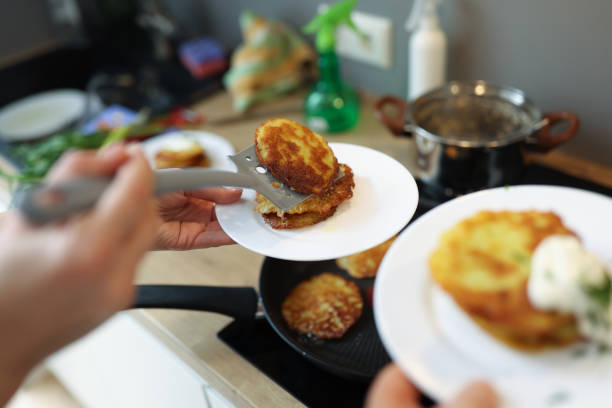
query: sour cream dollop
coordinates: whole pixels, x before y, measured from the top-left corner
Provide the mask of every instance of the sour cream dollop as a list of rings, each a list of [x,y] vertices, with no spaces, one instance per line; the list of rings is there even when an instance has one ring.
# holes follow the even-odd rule
[[[601,343],[612,346],[612,308],[610,303],[611,283],[610,270],[598,256],[585,250],[577,238],[567,235],[555,235],[546,238],[538,246],[533,255],[531,265],[531,271],[527,287],[527,292],[530,302],[538,309],[574,314],[577,320],[580,331],[584,336]]]

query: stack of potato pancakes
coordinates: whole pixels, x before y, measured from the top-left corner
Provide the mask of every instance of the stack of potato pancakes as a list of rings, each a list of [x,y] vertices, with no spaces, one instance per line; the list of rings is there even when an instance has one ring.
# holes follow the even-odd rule
[[[554,212],[526,211],[482,211],[460,222],[442,235],[437,249],[430,255],[429,264],[432,275],[436,282],[453,297],[456,303],[465,311],[484,329],[498,339],[515,348],[523,350],[536,350],[569,344],[580,338],[574,317],[570,315],[536,310],[529,301],[526,288],[531,268],[531,257],[538,244],[546,237],[555,234],[576,235],[564,226],[561,219]]]
[[[352,197],[354,185],[352,169],[347,164],[339,164],[333,152],[324,138],[298,123],[287,119],[277,118],[265,122],[256,130],[255,139],[256,150],[260,164],[266,168],[276,178],[297,192],[311,196],[291,210],[283,212],[262,195],[257,194],[255,210],[261,213],[266,223],[277,229],[290,229],[299,228],[315,224],[328,218],[334,214],[338,205]]]

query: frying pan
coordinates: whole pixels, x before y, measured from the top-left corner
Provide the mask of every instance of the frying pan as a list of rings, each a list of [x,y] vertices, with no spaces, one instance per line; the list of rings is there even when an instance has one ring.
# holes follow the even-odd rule
[[[266,258],[262,264],[259,282],[259,296],[266,319],[279,336],[301,355],[322,368],[342,377],[361,381],[370,381],[385,364],[390,360],[376,332],[371,304],[367,301],[367,293],[373,284],[373,279],[354,279],[337,267],[334,261],[306,262],[289,261],[272,258]],[[281,314],[281,306],[283,301],[293,287],[302,281],[322,272],[335,273],[355,282],[360,289],[365,302],[361,317],[340,339],[324,340],[301,334],[294,331],[287,326]],[[254,319],[257,310],[258,298],[256,291],[251,287],[227,287],[176,285],[140,285],[137,289],[137,298],[132,308],[168,308],[209,311],[223,314],[242,320]]]

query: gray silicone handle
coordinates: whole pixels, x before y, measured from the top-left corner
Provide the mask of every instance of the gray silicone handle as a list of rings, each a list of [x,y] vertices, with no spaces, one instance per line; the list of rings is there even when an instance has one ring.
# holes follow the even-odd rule
[[[110,178],[84,178],[62,184],[37,186],[18,192],[15,197],[15,206],[31,220],[37,223],[44,223],[63,218],[90,208],[95,204],[112,181]],[[155,171],[155,184],[154,193],[158,195],[181,190],[187,191],[216,186],[226,186],[254,188],[257,181],[251,176],[239,173],[207,169],[189,168],[187,169],[167,169]]]

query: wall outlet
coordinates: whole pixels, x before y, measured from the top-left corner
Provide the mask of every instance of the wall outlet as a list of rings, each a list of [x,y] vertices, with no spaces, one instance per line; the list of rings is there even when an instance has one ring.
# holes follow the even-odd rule
[[[370,64],[389,69],[392,64],[392,23],[390,19],[358,11],[353,11],[351,15],[354,24],[368,37],[364,40],[351,29],[345,25],[339,26],[336,33],[336,52],[340,55]],[[319,13],[324,11],[330,6],[327,4],[320,4],[318,8]]]

